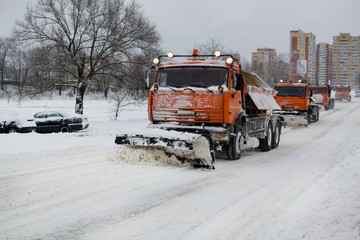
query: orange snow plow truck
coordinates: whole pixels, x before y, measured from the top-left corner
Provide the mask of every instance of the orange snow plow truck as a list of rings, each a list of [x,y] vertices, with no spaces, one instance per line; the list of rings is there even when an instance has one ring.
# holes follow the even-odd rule
[[[279,144],[283,118],[276,114],[272,114],[272,110],[280,109],[274,98],[276,92],[255,74],[241,70],[240,66],[231,55],[223,55],[217,50],[214,55],[199,55],[196,48],[192,55],[175,55],[171,52],[168,54],[154,59],[154,66],[147,71],[146,81],[149,88],[148,107],[148,117],[151,122],[149,126],[143,131],[135,133],[123,133],[116,136],[115,143],[140,147],[151,147],[163,149],[167,155],[174,155],[182,162],[189,162],[195,167],[214,168],[215,158],[215,151],[225,151],[229,160],[240,159],[247,137],[259,138],[259,150],[266,151],[276,148]],[[148,79],[151,71],[156,72],[153,80]]]
[[[351,90],[350,86],[346,85],[339,85],[335,87],[335,99],[338,100],[342,101],[344,100],[348,102],[351,102],[351,96],[350,94]]]
[[[287,83],[282,83],[276,84],[274,88],[277,92],[276,101],[279,105],[281,107],[281,111],[274,111],[284,117],[286,125],[292,126],[301,125],[307,126],[311,121],[316,122],[319,120],[319,114],[321,103],[316,101],[312,96],[312,91],[307,83],[293,83],[291,80]]]

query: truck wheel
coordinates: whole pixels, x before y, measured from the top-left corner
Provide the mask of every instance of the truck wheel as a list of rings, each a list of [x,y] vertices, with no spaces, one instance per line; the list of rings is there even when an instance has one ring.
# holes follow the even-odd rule
[[[261,151],[266,152],[271,150],[273,145],[273,138],[272,125],[270,121],[266,130],[266,137],[263,139],[259,139],[259,147]]]
[[[280,124],[277,120],[276,124],[275,129],[273,133],[273,138],[272,143],[273,141],[272,148],[272,149],[276,149],[278,146],[280,141],[281,129]]]
[[[314,121],[317,122],[319,119],[319,110],[320,109],[316,108],[316,112],[314,117]]]
[[[335,105],[335,101],[332,99],[331,101],[330,99],[330,104],[329,108],[332,109],[333,109]]]
[[[232,137],[231,138],[229,144],[226,146],[227,156],[229,160],[236,160],[240,159],[244,148],[245,138],[242,126],[238,125],[236,132],[236,136]]]

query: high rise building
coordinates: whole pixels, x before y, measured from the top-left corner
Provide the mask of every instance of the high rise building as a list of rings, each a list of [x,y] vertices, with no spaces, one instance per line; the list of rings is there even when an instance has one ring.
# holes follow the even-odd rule
[[[272,63],[274,63],[276,56],[276,51],[275,49],[267,48],[258,48],[257,51],[252,53],[252,70],[255,71],[259,70],[260,67],[267,69],[269,69]]]
[[[340,36],[333,36],[333,44],[334,48],[333,55],[333,85],[349,85],[354,88],[355,87],[359,87],[360,75],[360,36],[351,36],[350,33],[340,33]]]
[[[316,69],[316,38],[314,34],[310,33],[305,33],[301,30],[291,30],[290,33],[290,55],[291,73],[291,77],[296,80],[306,80],[311,84],[315,83],[316,79],[316,73],[315,75]]]
[[[332,75],[332,70],[333,50],[333,46],[329,44],[323,43],[316,45],[316,82],[314,83],[321,85],[327,84],[331,85]]]

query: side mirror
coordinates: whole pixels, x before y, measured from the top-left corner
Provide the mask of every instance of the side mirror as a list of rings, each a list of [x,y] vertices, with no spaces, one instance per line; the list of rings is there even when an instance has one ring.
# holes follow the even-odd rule
[[[156,68],[154,67],[156,66],[152,66],[152,67],[147,69],[145,73],[145,89],[150,89],[150,88],[152,84],[152,82],[150,82],[150,74],[153,73]]]
[[[243,81],[243,77],[241,73],[239,74],[235,74],[236,80],[235,90],[240,90],[242,91],[244,87]]]

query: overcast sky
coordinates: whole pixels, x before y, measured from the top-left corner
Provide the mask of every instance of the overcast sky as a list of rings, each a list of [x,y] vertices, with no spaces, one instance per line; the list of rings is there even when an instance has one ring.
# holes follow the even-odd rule
[[[360,0],[180,0],[137,0],[146,16],[155,24],[162,37],[162,47],[165,53],[170,50],[177,54],[185,54],[190,52],[196,45],[207,42],[210,38],[218,39],[227,49],[240,53],[242,57],[251,60],[251,53],[262,47],[274,48],[280,54],[289,52],[290,30],[301,30],[315,34],[317,43],[324,42],[332,44],[333,38],[341,32],[347,32],[354,36],[360,36]],[[13,27],[15,20],[23,17],[27,2],[33,3],[37,0],[0,0],[0,36],[5,37],[9,36]]]

